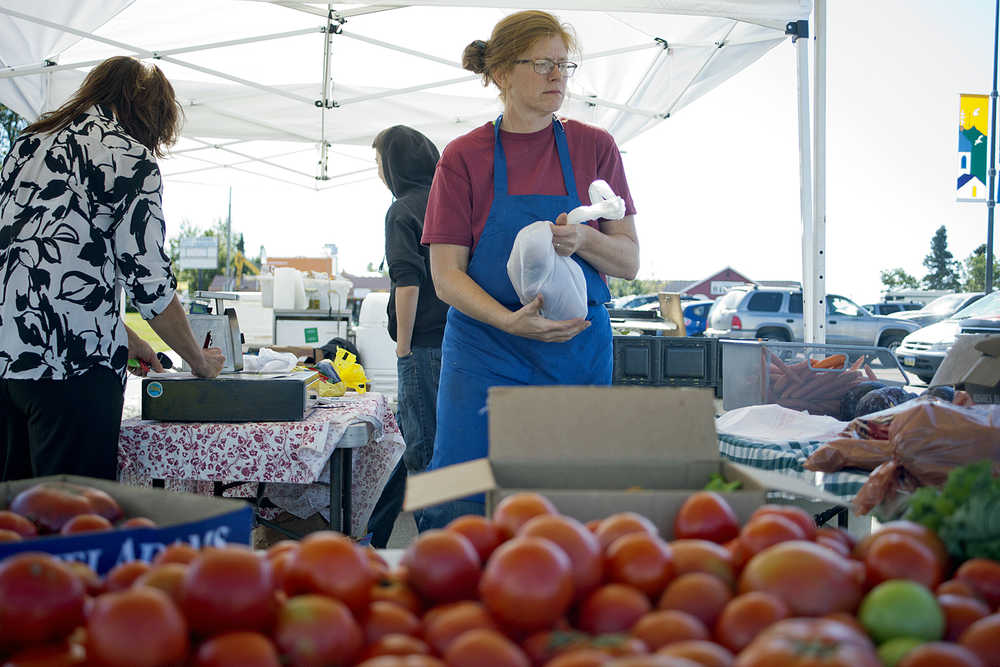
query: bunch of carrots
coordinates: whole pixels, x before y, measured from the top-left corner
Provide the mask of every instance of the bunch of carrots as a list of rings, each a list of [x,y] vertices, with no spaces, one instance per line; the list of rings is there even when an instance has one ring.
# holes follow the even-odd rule
[[[866,363],[864,354],[859,357],[847,368],[847,356],[838,352],[820,360],[807,359],[793,364],[787,364],[767,349],[762,349],[769,371],[761,380],[766,383],[764,394],[767,403],[775,403],[791,409],[806,410],[813,414],[823,414],[839,417],[842,396],[854,385],[867,380],[877,380],[876,375]]]

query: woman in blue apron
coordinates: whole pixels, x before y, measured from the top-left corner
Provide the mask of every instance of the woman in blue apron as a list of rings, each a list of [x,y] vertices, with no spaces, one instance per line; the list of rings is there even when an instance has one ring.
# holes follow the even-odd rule
[[[612,334],[605,304],[610,297],[604,275],[634,278],[638,268],[638,249],[631,200],[617,148],[607,131],[578,122],[558,120],[554,115],[565,97],[566,81],[577,67],[566,56],[575,45],[571,32],[548,12],[526,11],[512,14],[496,24],[490,42],[474,41],[463,53],[463,65],[499,87],[505,110],[495,121],[455,140],[446,148],[434,179],[425,221],[423,242],[430,245],[433,278],[438,295],[450,305],[442,348],[442,365],[438,399],[438,429],[429,470],[487,456],[486,398],[489,387],[503,385],[610,385],[612,370]],[[540,316],[541,298],[523,307],[507,275],[506,264],[518,231],[537,220],[552,220],[555,252],[573,258],[581,267],[587,282],[588,317],[562,321],[551,321]],[[566,225],[564,214],[582,204],[580,196],[594,179],[603,177],[626,202],[626,217],[591,225]],[[424,509],[418,519],[420,530],[441,527],[459,515],[484,512],[482,495]]]

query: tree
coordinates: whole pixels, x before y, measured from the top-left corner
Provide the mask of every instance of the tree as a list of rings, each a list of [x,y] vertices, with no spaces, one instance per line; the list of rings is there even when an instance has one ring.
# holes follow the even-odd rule
[[[617,297],[638,294],[646,294],[661,291],[665,285],[665,281],[634,279],[636,280],[627,280],[619,278],[610,278],[608,282],[609,290],[612,297]]]
[[[915,289],[919,287],[919,282],[917,278],[907,273],[901,266],[896,268],[880,271],[881,281],[887,290],[906,288]]]
[[[986,248],[986,244],[980,244],[964,261],[964,279],[963,290],[973,292],[980,292],[985,291]],[[994,258],[994,267],[993,272],[994,278],[1000,274],[1000,263]]]
[[[0,103],[0,161],[4,158],[9,150],[11,145],[16,137],[23,128],[27,126],[27,122],[10,109]]]
[[[181,228],[178,235],[167,240],[167,252],[172,264],[175,276],[179,283],[185,283],[195,289],[205,289],[216,275],[225,275],[227,267],[227,262],[231,263],[231,257],[226,257],[226,244],[225,240],[226,228],[226,221],[218,218],[210,229],[202,230],[186,219],[181,222]],[[180,243],[182,238],[190,238],[199,236],[218,237],[218,266],[214,269],[180,269],[178,265],[180,254]],[[243,253],[245,245],[243,234],[234,232],[233,247]],[[257,268],[261,269],[259,260],[249,259]]]
[[[923,263],[929,272],[923,279],[924,289],[935,290],[950,290],[957,291],[960,287],[960,281],[958,271],[960,263],[953,259],[953,255],[947,248],[947,230],[943,225],[937,229],[931,243],[931,252],[924,258]]]

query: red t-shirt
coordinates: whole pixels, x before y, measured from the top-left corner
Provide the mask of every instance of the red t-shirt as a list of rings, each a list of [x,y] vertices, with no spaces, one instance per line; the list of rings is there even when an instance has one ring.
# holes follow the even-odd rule
[[[494,126],[492,121],[456,139],[447,145],[437,166],[425,215],[422,243],[426,245],[437,243],[459,245],[474,249],[482,234],[493,200]],[[552,126],[536,132],[524,134],[501,131],[501,139],[507,163],[509,195],[566,195],[565,188]],[[583,206],[590,204],[588,188],[594,180],[603,178],[626,203],[626,215],[633,215],[635,211],[617,146],[612,136],[603,129],[573,120],[563,119],[578,195]]]

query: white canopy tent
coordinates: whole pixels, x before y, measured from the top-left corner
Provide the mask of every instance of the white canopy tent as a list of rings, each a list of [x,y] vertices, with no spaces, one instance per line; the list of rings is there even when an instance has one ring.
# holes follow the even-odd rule
[[[4,0],[0,5],[0,101],[29,120],[61,104],[79,85],[88,69],[111,55],[128,54],[156,61],[173,83],[186,115],[183,137],[162,166],[165,177],[225,178],[238,171],[322,190],[374,177],[370,143],[379,130],[399,122],[420,129],[440,146],[499,114],[497,93],[459,65],[461,51],[472,39],[487,39],[496,20],[518,8],[547,8],[574,27],[582,47],[581,66],[569,83],[569,93],[561,113],[607,128],[622,146],[711,90],[805,27],[813,0],[545,0],[541,3],[518,0],[398,0],[387,6],[299,0],[82,0]],[[797,41],[804,279],[807,340],[822,342],[824,302],[823,220],[821,205],[823,118],[815,119],[818,166],[813,173],[810,131],[807,39]],[[817,34],[817,113],[823,106],[822,33]],[[826,0],[817,0],[816,21],[821,31]]]

